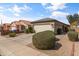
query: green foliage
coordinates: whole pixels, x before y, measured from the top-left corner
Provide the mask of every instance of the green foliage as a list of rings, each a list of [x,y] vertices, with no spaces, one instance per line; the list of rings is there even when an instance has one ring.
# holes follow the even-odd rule
[[[69,31],[75,31],[75,29],[71,29],[70,27]]]
[[[67,18],[70,24],[75,21],[72,15],[68,15]]]
[[[29,26],[31,27],[28,27],[28,29],[30,33],[34,33],[34,31],[33,27]]]
[[[34,33],[35,32],[33,28],[30,26],[29,25],[28,29],[25,29],[25,32],[28,33]]]
[[[25,33],[30,33],[28,29],[25,29]]]
[[[78,39],[78,33],[74,31],[70,31],[69,30],[68,35],[69,40],[73,41],[77,41]]]
[[[56,44],[54,32],[47,30],[49,31],[45,31],[37,33],[34,35],[33,34],[32,41],[34,46],[39,49],[50,49],[55,47],[55,42]]]
[[[79,15],[78,14],[74,14],[72,15],[68,15],[67,18],[69,22],[71,25],[75,25],[76,26],[79,20]]]
[[[10,32],[9,35],[11,37],[15,37],[16,35],[16,33],[14,32]]]

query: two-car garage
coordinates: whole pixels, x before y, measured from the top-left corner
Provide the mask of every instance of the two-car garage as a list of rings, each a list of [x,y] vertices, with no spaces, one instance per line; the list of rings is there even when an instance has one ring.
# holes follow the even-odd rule
[[[35,32],[39,32],[47,30],[51,30],[54,31],[54,27],[53,29],[51,25],[34,25]]]
[[[46,30],[51,30],[51,31],[54,31],[56,34],[57,32],[60,33],[61,32],[61,33],[64,32],[66,30],[65,27],[68,28],[70,26],[61,22],[51,18],[44,18],[44,19],[40,19],[40,20],[34,21],[32,23],[33,24],[33,27],[35,31],[37,33],[37,32],[41,32]],[[64,26],[66,26],[64,27]]]

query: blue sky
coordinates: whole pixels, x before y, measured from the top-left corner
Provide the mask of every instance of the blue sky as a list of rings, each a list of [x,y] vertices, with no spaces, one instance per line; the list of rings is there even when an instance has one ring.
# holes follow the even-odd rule
[[[39,19],[48,17],[53,18],[59,21],[69,24],[66,18],[67,15],[77,13],[79,14],[79,3],[56,3],[58,4],[50,3],[0,3],[0,21],[2,18],[2,22],[5,23],[9,23],[13,21],[24,19],[25,20],[32,21],[39,20]]]

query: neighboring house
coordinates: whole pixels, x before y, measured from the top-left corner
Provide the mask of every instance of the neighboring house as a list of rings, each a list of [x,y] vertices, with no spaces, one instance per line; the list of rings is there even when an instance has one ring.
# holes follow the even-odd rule
[[[1,34],[4,35],[9,33],[10,24],[8,23],[6,23],[2,25],[1,30]]]
[[[31,23],[29,21],[23,20],[18,20],[20,21],[15,21],[10,24],[10,30],[15,30],[19,32],[21,32],[25,30],[26,29],[28,29],[28,26],[31,26]]]
[[[9,31],[10,25],[9,23],[6,23],[2,25],[2,30],[5,31]]]
[[[54,19],[50,18],[45,18],[35,21],[32,22],[34,29],[36,33],[39,32],[47,30],[55,31],[54,32],[59,34],[65,32],[69,31],[68,30],[69,25],[66,24],[58,21]]]

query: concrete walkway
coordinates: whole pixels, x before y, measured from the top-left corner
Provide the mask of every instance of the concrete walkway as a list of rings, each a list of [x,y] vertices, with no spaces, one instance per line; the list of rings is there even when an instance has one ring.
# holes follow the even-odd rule
[[[68,55],[71,56],[79,56],[79,41],[75,42],[71,42],[68,38],[66,34],[66,36],[64,35],[59,35],[61,36],[57,36],[61,39],[62,37],[63,41],[61,40],[60,44],[61,43],[64,45],[63,50],[67,51],[66,52],[66,55],[70,54]],[[65,42],[66,42],[66,43],[65,44]]]
[[[7,39],[1,36],[0,37],[0,54],[3,56],[42,56],[40,55],[44,56],[47,55],[43,53],[35,50],[25,45],[18,42],[14,40]]]
[[[74,45],[75,46],[74,49],[74,56],[79,56],[79,42],[75,42]]]

